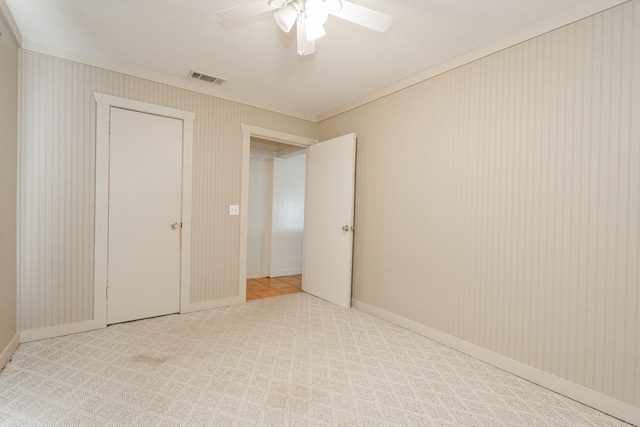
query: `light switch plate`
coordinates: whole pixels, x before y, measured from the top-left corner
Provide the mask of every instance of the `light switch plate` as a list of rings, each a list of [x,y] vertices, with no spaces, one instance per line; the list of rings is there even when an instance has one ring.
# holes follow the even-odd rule
[[[229,215],[234,216],[240,215],[239,214],[239,205],[229,205]]]

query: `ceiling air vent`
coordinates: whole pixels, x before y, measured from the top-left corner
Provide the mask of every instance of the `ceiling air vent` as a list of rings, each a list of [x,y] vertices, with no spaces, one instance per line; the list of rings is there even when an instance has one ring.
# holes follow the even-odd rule
[[[212,83],[216,85],[220,85],[225,84],[226,80],[221,78],[212,76],[192,70],[189,74],[191,78],[207,82]]]

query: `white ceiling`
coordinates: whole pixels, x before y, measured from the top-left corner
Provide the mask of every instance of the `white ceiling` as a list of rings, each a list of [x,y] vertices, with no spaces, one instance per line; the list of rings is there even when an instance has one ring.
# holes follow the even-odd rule
[[[231,24],[219,20],[215,11],[253,0],[5,0],[23,37],[23,47],[47,53],[58,52],[60,56],[74,58],[99,58],[102,64],[125,64],[133,70],[149,71],[184,81],[195,89],[278,111],[312,120],[381,88],[527,26],[586,2],[582,0],[359,0],[353,2],[393,15],[394,21],[387,33],[379,34],[331,16],[325,26],[328,35],[316,42],[316,53],[306,57],[296,56],[295,29],[288,34],[282,32],[275,23],[271,12]],[[187,81],[191,69],[227,79],[223,87],[212,89],[206,82]]]

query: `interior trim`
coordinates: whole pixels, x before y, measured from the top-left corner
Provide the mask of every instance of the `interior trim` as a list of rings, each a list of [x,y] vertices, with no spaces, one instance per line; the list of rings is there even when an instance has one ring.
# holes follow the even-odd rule
[[[97,319],[78,322],[62,324],[58,325],[26,330],[20,332],[20,342],[22,343],[57,337],[99,329],[106,327],[106,316],[105,320]]]
[[[301,119],[316,123],[388,95],[445,72],[527,40],[624,3],[631,0],[591,0],[566,11],[534,24],[466,53],[364,96],[358,99],[318,116],[300,113],[295,111],[274,107],[247,97],[231,94],[218,88],[200,85],[187,79],[171,76],[104,58],[98,58],[34,42],[30,40],[20,38],[20,46],[27,50],[102,68],[140,78],[232,101]],[[1,5],[4,0],[0,0]]]
[[[235,102],[245,105],[309,121],[314,123],[318,121],[316,115],[306,115],[276,107],[263,102],[259,102],[249,97],[227,92],[213,85],[204,85],[197,80],[185,77],[176,77],[109,59],[90,56],[24,39],[21,47],[26,50],[92,66],[127,75],[191,91],[197,93],[213,96],[217,98]]]
[[[18,47],[22,47],[23,39],[20,31],[7,5],[5,0],[0,0],[0,19],[4,22],[8,29],[11,36],[17,45]]]
[[[362,97],[319,116],[317,122],[322,121],[399,91],[482,58],[544,34],[624,3],[631,0],[592,0],[536,23],[446,61]]]
[[[0,372],[4,367],[11,359],[13,355],[18,347],[20,343],[20,334],[17,332],[0,353]]]
[[[118,97],[97,93],[93,93],[97,104],[96,137],[96,171],[95,194],[94,289],[94,320],[106,328],[107,318],[107,277],[108,255],[109,175],[109,142],[110,108],[115,107],[183,120],[182,208],[182,237],[181,260],[180,301],[180,313],[191,311],[190,286],[192,183],[193,129],[195,113]]]
[[[191,303],[185,311],[181,311],[181,313],[187,313],[217,308],[227,306],[241,304],[245,302],[246,296],[232,297],[212,300],[199,302],[195,303]]]
[[[640,425],[640,409],[631,405],[582,386],[558,377],[531,366],[494,352],[487,349],[406,318],[354,299],[352,299],[352,306],[355,308],[412,331],[432,340],[501,369],[605,413],[635,425]]]
[[[240,221],[239,268],[239,280],[238,287],[239,297],[244,303],[246,300],[247,256],[248,219],[249,182],[251,142],[252,137],[254,137],[301,147],[307,147],[318,142],[316,139],[310,138],[246,124],[241,124],[243,134],[242,147],[242,167],[241,188]]]

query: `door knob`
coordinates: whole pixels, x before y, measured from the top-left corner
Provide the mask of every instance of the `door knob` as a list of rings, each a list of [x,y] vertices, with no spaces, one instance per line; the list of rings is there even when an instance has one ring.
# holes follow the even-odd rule
[[[342,227],[342,230],[346,232],[348,232],[350,230],[350,226],[348,225],[346,225]]]
[[[171,228],[175,230],[176,229],[178,229],[179,225],[179,223],[175,222],[174,222],[170,225],[171,227]]]

